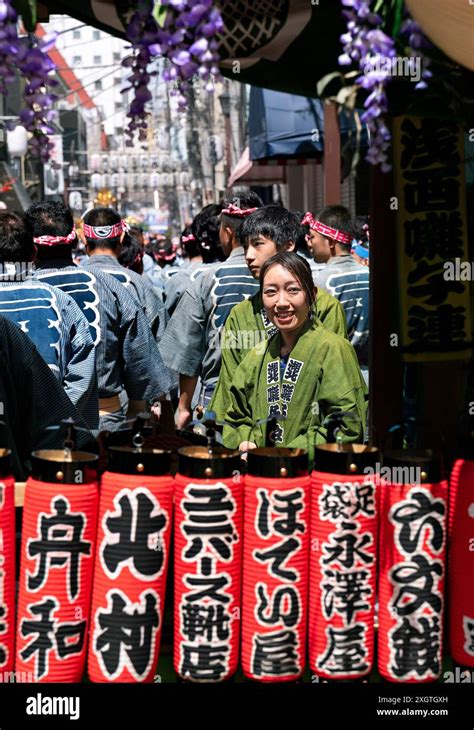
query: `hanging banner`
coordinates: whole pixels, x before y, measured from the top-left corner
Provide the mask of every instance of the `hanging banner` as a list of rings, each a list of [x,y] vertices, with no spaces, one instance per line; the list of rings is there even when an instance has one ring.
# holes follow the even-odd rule
[[[402,116],[394,119],[394,171],[396,196],[391,208],[396,213],[399,262],[399,281],[401,324],[401,343],[405,361],[420,362],[466,359],[471,355],[470,282],[474,278],[468,260],[466,193],[464,166],[464,140],[462,127],[450,121]]]

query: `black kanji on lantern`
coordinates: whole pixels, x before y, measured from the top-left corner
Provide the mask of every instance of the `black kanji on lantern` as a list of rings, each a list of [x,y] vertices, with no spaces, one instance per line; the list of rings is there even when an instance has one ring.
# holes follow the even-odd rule
[[[120,591],[111,591],[108,595],[108,607],[97,612],[97,622],[99,629],[96,633],[95,640],[95,649],[100,655],[100,661],[110,678],[120,675],[125,667],[138,679],[144,678],[151,665],[154,655],[155,638],[161,621],[159,609],[159,600],[157,594],[150,589],[141,594],[139,604],[134,604]]]
[[[7,610],[5,604],[0,603],[0,634],[6,633],[7,627],[5,620]],[[0,667],[6,663],[8,657],[7,654],[7,649],[0,641]],[[0,579],[2,576],[2,571],[0,571]]]
[[[464,651],[474,657],[474,618],[470,618],[466,616],[463,618],[464,644]]]
[[[319,508],[320,518],[324,520],[329,520],[338,523],[342,519],[347,520],[355,517],[360,514],[369,517],[373,517],[375,513],[375,499],[374,488],[372,484],[353,484],[347,483],[335,482],[333,483],[324,485],[322,494],[319,497]]]
[[[368,565],[374,562],[374,555],[370,553],[366,552],[365,548],[373,546],[373,536],[368,533],[359,534],[359,524],[355,522],[342,522],[340,528],[334,532],[329,537],[329,542],[323,544],[323,553],[322,564],[329,565],[337,561],[343,568],[352,568],[358,560]]]
[[[231,581],[229,577],[225,572],[218,574],[205,574],[201,576],[190,574],[184,575],[184,583],[189,591],[194,591],[186,594],[186,600],[192,603],[194,602],[201,601],[206,598],[220,603],[227,604],[231,600],[232,596],[225,593],[226,588],[230,587]],[[208,573],[208,570],[202,572]]]
[[[271,597],[267,594],[267,587],[264,583],[259,583],[256,588],[257,598],[258,599],[256,611],[257,616],[260,623],[274,626],[281,622],[285,627],[293,627],[297,625],[301,618],[301,601],[296,587],[290,586],[278,586],[274,591]]]
[[[399,503],[391,513],[391,519],[395,526],[395,539],[399,542],[400,551],[406,554],[412,554],[417,551],[423,540],[424,534],[433,551],[439,552],[443,546],[444,536],[444,519],[446,508],[443,500],[432,497],[428,492],[411,490],[408,498]]]
[[[187,500],[183,500],[181,505],[186,517],[181,525],[181,529],[188,542],[183,554],[183,558],[188,561],[196,560],[201,554],[212,554],[217,558],[228,562],[232,556],[231,545],[239,539],[232,518],[236,508],[230,490],[225,487],[210,487],[188,487],[186,491]]]
[[[86,524],[86,516],[82,513],[72,513],[67,499],[61,495],[53,499],[51,503],[52,513],[48,515],[43,513],[39,514],[38,539],[29,539],[27,543],[27,553],[30,558],[40,560],[36,575],[28,573],[27,578],[28,589],[34,591],[39,590],[47,580],[50,568],[62,568],[69,562],[69,569],[67,582],[68,594],[71,600],[75,599],[79,591],[80,561],[82,555],[91,556],[91,542],[83,539],[83,535]]]
[[[212,646],[204,644],[195,646],[182,643],[182,658],[181,669],[183,676],[191,676],[194,680],[215,681],[219,681],[227,671],[229,648],[227,644],[218,645]]]
[[[138,491],[134,493],[124,489],[115,500],[119,507],[115,513],[107,513],[104,525],[105,539],[101,549],[106,570],[113,575],[118,571],[123,564],[128,564],[131,570],[139,579],[143,576],[150,578],[159,576],[164,566],[165,554],[164,541],[161,535],[167,524],[167,518],[161,509],[158,502],[148,490]]]
[[[367,649],[365,643],[365,635],[367,631],[367,626],[363,623],[357,623],[349,628],[335,628],[330,626],[326,628],[326,634],[328,641],[326,652],[323,657],[318,658],[317,664],[320,669],[332,674],[348,674],[361,673],[368,670],[369,666],[367,662]]]
[[[304,494],[301,489],[297,489],[291,492],[285,491],[269,491],[265,489],[260,489],[257,494],[259,502],[257,509],[257,524],[260,535],[266,539],[271,533],[277,533],[283,536],[288,536],[298,532],[305,533],[305,526],[303,522],[298,521],[298,513],[304,509]]]
[[[51,650],[56,649],[57,656],[61,659],[65,659],[69,656],[81,653],[84,645],[86,626],[86,620],[70,623],[59,624],[53,617],[53,613],[61,606],[55,598],[49,597],[36,604],[32,604],[27,607],[31,616],[40,618],[34,620],[22,619],[20,625],[20,635],[25,638],[31,635],[36,635],[30,643],[19,652],[21,657],[25,662],[37,653],[36,672],[36,679],[40,679],[47,673],[49,665],[48,657]]]
[[[417,623],[405,617],[390,633],[393,658],[391,668],[395,676],[402,678],[413,672],[421,678],[425,678],[431,674],[436,676],[440,670],[439,660],[440,640],[441,634],[438,616],[421,616]]]
[[[335,613],[343,617],[346,624],[351,624],[357,612],[370,610],[370,605],[367,601],[373,590],[368,582],[371,574],[366,570],[356,570],[343,572],[327,569],[323,571],[324,577],[321,586],[323,593],[322,603],[325,616],[328,620]]]
[[[255,676],[273,676],[278,677],[284,675],[299,674],[300,670],[298,662],[298,637],[294,630],[289,629],[265,634],[255,634],[253,638],[252,671]]]
[[[217,641],[224,641],[228,639],[230,634],[229,624],[231,618],[225,610],[224,606],[220,604],[207,604],[207,605],[185,602],[180,607],[182,619],[181,626],[181,632],[188,640],[193,642],[200,638],[202,638],[209,642]]]
[[[394,593],[392,602],[393,607],[401,617],[412,614],[425,604],[430,606],[436,612],[440,612],[442,605],[441,593],[435,588],[435,580],[437,585],[443,574],[443,567],[441,562],[436,560],[431,563],[423,554],[412,556],[411,562],[398,563],[390,572],[390,579],[398,589]]]
[[[294,570],[286,567],[286,564],[291,558],[301,547],[301,541],[296,538],[289,538],[264,550],[253,550],[254,559],[261,563],[269,563],[268,569],[270,573],[274,578],[294,581],[298,580],[298,573]]]

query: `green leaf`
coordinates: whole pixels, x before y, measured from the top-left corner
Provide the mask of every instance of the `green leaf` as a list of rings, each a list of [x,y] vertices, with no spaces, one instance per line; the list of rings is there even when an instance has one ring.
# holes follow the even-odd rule
[[[37,5],[36,0],[13,0],[13,7],[22,18],[25,29],[29,32],[33,32],[36,26],[37,20]]]
[[[395,15],[392,33],[392,37],[395,38],[398,36],[402,22],[403,16],[404,4],[404,0],[396,0]]]
[[[153,11],[153,15],[158,25],[163,29],[165,21],[166,20],[167,10],[166,6],[163,6],[159,0],[155,0],[155,3]]]

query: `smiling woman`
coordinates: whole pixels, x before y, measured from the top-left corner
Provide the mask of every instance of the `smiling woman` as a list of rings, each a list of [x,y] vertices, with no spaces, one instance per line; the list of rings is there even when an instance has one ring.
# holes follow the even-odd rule
[[[339,435],[343,441],[363,442],[366,417],[366,389],[353,348],[344,338],[324,328],[319,321],[310,316],[315,294],[310,267],[305,260],[293,253],[276,254],[262,266],[260,280],[261,292],[267,316],[278,331],[273,337],[252,349],[237,368],[230,389],[230,405],[226,413],[223,437],[226,446],[244,451],[266,445],[266,421],[277,418],[277,428],[273,429],[276,446],[308,448],[311,459],[315,443],[325,443],[331,435],[323,423],[328,416],[341,413]]]

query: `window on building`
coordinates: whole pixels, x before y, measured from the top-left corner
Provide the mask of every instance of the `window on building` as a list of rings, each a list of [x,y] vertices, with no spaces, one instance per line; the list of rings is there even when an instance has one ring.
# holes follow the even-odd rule
[[[121,76],[118,76],[114,77],[114,84],[117,85],[121,85],[122,83],[122,78]]]
[[[115,111],[118,111],[123,110],[124,106],[123,102],[116,102],[115,105]]]
[[[94,30],[93,33],[93,40],[100,40],[100,31],[98,30]]]
[[[120,52],[113,52],[113,62],[115,63],[119,63],[121,60],[121,56]]]
[[[100,90],[103,88],[102,81],[103,80],[99,79],[95,81],[94,84],[95,89]]]
[[[79,30],[74,30],[73,33],[73,39],[78,40],[82,39],[81,38],[81,31]]]
[[[73,59],[73,65],[78,65],[82,63],[82,57],[78,55],[74,55],[72,61]]]
[[[100,55],[95,55],[93,58],[93,63],[96,65],[101,65],[102,63],[102,59]]]
[[[123,127],[116,127],[115,130],[115,135],[119,136],[123,135],[124,130]]]

